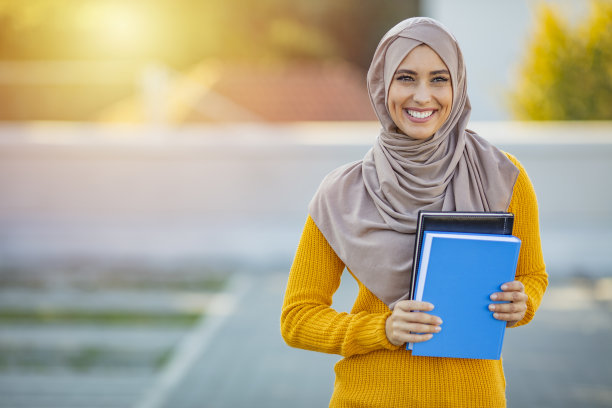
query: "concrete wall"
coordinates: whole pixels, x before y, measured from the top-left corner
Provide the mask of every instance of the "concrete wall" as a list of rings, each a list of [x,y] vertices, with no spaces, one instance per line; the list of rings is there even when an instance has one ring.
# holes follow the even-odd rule
[[[323,176],[338,165],[361,158],[373,143],[378,127],[375,123],[317,123],[273,126],[255,125],[194,127],[175,129],[100,126],[80,124],[3,125],[0,129],[0,258],[4,262],[75,258],[97,258],[108,259],[137,258],[158,261],[184,259],[233,259],[261,265],[288,262],[294,253],[307,212],[307,205]],[[473,128],[519,158],[526,167],[538,194],[544,250],[548,266],[557,273],[610,274],[612,266],[612,126],[608,124],[528,124],[495,122],[474,124]]]

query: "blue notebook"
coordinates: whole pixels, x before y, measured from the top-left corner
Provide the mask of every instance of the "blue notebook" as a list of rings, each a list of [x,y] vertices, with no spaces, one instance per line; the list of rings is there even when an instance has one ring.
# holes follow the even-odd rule
[[[434,334],[432,339],[418,343],[409,343],[407,347],[416,356],[426,356],[489,359],[500,359],[506,323],[495,319],[487,307],[492,302],[489,297],[492,293],[501,291],[501,284],[514,280],[521,242],[518,238],[510,235],[455,233],[425,231],[422,245],[414,298],[432,303],[435,307],[431,313],[440,317],[443,322],[441,332]]]

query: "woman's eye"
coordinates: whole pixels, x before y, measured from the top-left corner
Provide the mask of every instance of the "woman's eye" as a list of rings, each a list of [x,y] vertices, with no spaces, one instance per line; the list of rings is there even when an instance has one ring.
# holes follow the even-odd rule
[[[440,77],[434,77],[432,80],[432,82],[448,82],[449,79],[446,77],[438,76]]]
[[[399,81],[404,82],[411,81],[414,79],[411,76],[407,75],[401,75],[396,78]]]

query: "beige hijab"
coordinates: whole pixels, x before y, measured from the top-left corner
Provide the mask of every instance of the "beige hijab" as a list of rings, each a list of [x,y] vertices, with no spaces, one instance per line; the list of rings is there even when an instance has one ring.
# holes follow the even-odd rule
[[[380,134],[372,148],[361,161],[348,164],[333,171],[325,178],[310,204],[309,213],[331,246],[350,271],[372,292],[391,308],[399,301],[407,297],[410,286],[416,218],[419,210],[504,211],[509,205],[518,170],[504,153],[473,132],[466,129],[471,109],[467,94],[466,73],[462,55],[457,42],[447,29],[435,20],[420,17],[405,20],[394,27],[383,37],[376,50],[367,77],[368,91],[375,111],[382,125]],[[440,56],[450,71],[453,90],[453,103],[449,118],[432,137],[424,141],[410,138],[399,131],[390,116],[387,106],[387,95],[395,70],[412,48],[425,43]]]

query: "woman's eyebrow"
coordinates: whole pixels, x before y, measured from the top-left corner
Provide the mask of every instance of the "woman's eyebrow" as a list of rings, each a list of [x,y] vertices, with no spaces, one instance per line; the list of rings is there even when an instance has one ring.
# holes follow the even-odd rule
[[[398,69],[395,74],[404,74],[417,75],[419,74],[415,71],[408,69]],[[430,75],[436,75],[443,74],[450,75],[449,71],[447,70],[436,70],[430,72]]]
[[[406,74],[417,75],[419,74],[415,71],[407,69],[398,69],[396,72],[396,74]]]

